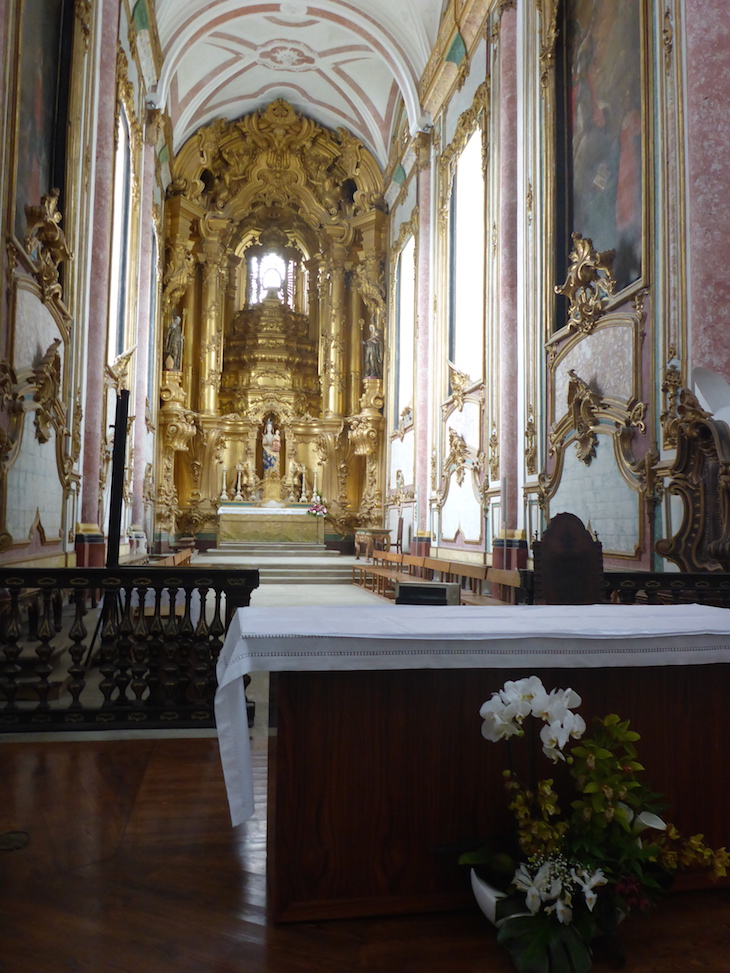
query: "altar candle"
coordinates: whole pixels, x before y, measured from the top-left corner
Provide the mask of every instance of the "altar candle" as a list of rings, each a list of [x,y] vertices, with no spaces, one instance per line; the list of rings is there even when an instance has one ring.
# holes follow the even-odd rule
[[[316,468],[315,466],[313,473],[313,493],[316,494],[317,492],[316,480],[317,480]]]

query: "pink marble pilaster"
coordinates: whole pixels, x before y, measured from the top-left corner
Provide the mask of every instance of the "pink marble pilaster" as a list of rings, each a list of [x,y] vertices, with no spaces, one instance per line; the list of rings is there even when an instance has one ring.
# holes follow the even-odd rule
[[[508,8],[502,13],[500,30],[499,89],[500,171],[498,245],[500,299],[499,306],[499,368],[500,376],[498,437],[500,454],[500,477],[507,480],[507,504],[502,518],[508,530],[517,527],[519,470],[518,425],[518,332],[517,309],[517,101],[516,9]]]
[[[429,407],[429,383],[427,378],[430,374],[432,333],[431,291],[431,276],[430,272],[432,205],[431,180],[431,136],[423,132],[419,137],[417,161],[418,171],[418,255],[416,295],[417,308],[416,377],[414,396],[415,434],[415,479],[417,519],[415,525],[416,532],[428,529],[428,500],[430,489],[430,431],[431,411]]]
[[[95,190],[92,225],[88,243],[91,253],[91,267],[88,300],[88,333],[86,387],[85,395],[81,509],[81,522],[97,524],[99,516],[99,471],[102,431],[101,424],[104,369],[105,371],[108,313],[109,265],[112,219],[112,189],[114,172],[117,44],[120,0],[103,0],[96,12],[101,33],[97,66],[98,100],[94,174]]]
[[[688,235],[690,278],[690,342],[692,367],[703,366],[721,374],[730,382],[730,280],[724,266],[730,219],[730,78],[730,3],[726,0],[687,0],[685,13],[686,49],[687,184],[689,199],[689,222]]]

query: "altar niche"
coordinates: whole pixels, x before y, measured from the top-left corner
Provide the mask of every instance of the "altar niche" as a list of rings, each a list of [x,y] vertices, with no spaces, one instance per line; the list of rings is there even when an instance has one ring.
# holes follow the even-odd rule
[[[271,414],[266,417],[263,426],[261,442],[262,452],[262,500],[266,500],[283,501],[281,471],[284,459],[282,451],[282,440],[275,416]]]

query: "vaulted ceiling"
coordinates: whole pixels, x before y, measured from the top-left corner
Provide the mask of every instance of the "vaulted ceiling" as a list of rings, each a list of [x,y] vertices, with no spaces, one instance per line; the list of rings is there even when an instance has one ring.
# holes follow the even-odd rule
[[[427,124],[419,104],[418,83],[436,39],[441,12],[442,0],[335,0],[260,2],[253,0],[158,0],[156,7],[157,23],[164,61],[154,101],[158,107],[164,107],[172,118],[175,152],[202,125],[220,117],[230,119],[241,117],[280,97],[327,128],[344,127],[360,138],[384,167],[399,103],[402,97],[411,133]]]

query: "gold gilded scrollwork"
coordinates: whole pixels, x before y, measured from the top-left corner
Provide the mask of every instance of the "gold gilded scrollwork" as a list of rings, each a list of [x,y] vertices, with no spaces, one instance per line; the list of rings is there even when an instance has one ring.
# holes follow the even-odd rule
[[[662,395],[664,399],[664,407],[660,418],[662,426],[662,434],[664,449],[674,449],[677,444],[677,427],[679,423],[679,398],[682,391],[682,373],[673,362],[664,369],[664,379],[662,383]]]
[[[546,91],[550,83],[550,77],[554,66],[557,35],[557,22],[559,6],[558,0],[535,0],[540,18],[539,34],[540,38],[540,80],[541,88]]]
[[[575,431],[577,457],[588,466],[596,453],[598,443],[596,429],[598,423],[597,412],[604,405],[600,394],[592,390],[587,383],[576,374],[573,368],[568,371],[571,379],[568,386],[567,401],[568,409],[572,416],[573,427]]]
[[[444,462],[443,471],[443,476],[447,477],[453,468],[458,486],[463,485],[467,463],[468,451],[467,445],[463,437],[452,428],[449,428],[449,452]]]
[[[612,275],[613,262],[615,255],[615,250],[598,252],[594,249],[592,240],[576,232],[572,234],[573,248],[569,254],[570,264],[565,283],[555,286],[555,292],[568,298],[570,303],[568,323],[569,327],[585,333],[592,332],[604,311],[608,298],[613,294],[615,287],[615,280]]]
[[[493,425],[489,441],[489,478],[492,482],[498,480],[500,475],[500,456],[499,441],[496,426]]]
[[[451,361],[447,361],[449,372],[449,379],[452,391],[451,396],[458,409],[459,412],[463,411],[467,390],[473,385],[473,381],[468,374],[457,369]]]
[[[60,298],[62,290],[59,280],[58,266],[61,262],[72,259],[72,254],[68,247],[64,231],[60,227],[62,216],[57,208],[59,193],[59,189],[52,189],[50,193],[43,195],[39,206],[26,205],[25,210],[27,225],[24,242],[25,250],[36,261],[34,276],[39,284],[44,301]]]
[[[537,431],[533,405],[529,405],[528,408],[524,435],[526,444],[524,450],[526,472],[530,475],[535,475],[537,471]]]

